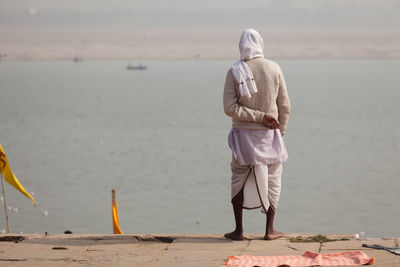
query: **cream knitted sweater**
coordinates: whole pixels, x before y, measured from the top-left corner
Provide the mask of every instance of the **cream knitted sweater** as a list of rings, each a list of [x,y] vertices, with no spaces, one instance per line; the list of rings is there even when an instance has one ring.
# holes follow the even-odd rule
[[[233,123],[232,127],[240,129],[267,129],[262,123],[264,114],[270,115],[279,121],[281,128],[281,133],[283,137],[286,132],[286,128],[290,112],[290,103],[285,82],[282,71],[278,64],[270,60],[260,57],[246,61],[252,72],[256,83],[258,92],[252,95],[250,99],[240,96],[238,84],[233,75],[231,69],[227,73],[224,89],[223,100],[224,110],[226,114],[232,118]]]

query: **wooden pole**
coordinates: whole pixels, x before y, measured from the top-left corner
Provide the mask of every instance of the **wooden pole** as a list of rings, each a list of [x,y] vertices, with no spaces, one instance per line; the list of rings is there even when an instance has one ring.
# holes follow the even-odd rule
[[[117,233],[115,231],[116,228],[115,227],[114,212],[115,195],[115,189],[112,189],[112,216],[113,230],[113,234]]]
[[[7,228],[7,232],[10,233],[9,223],[7,207],[6,200],[5,192],[4,188],[3,175],[0,173],[2,188],[2,190],[4,205],[6,217]]]

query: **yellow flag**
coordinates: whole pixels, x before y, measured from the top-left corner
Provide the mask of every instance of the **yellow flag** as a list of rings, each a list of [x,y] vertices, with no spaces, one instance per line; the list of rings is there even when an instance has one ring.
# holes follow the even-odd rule
[[[117,204],[115,196],[115,191],[113,188],[112,193],[112,210],[113,228],[113,233],[116,234],[123,234],[123,233],[119,226],[119,222],[118,213]]]
[[[32,201],[32,205],[35,205],[35,201],[33,197],[29,194],[21,184],[11,169],[7,158],[5,153],[1,145],[0,146],[0,170],[4,177],[7,182],[18,190],[27,197],[31,199]]]

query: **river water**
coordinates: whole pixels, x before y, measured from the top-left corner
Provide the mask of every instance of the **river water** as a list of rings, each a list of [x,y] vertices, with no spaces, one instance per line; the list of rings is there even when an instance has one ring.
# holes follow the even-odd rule
[[[75,233],[112,233],[111,189],[116,188],[121,229],[126,233],[224,233],[233,229],[234,224],[230,201],[230,151],[227,145],[227,135],[231,126],[230,120],[222,111],[222,93],[226,72],[233,61],[147,61],[148,71],[126,71],[127,61],[88,61],[77,63],[66,61],[0,61],[0,141],[8,156],[13,171],[28,191],[33,193],[38,205],[33,208],[29,200],[7,184],[5,188],[12,232],[37,233],[61,233],[68,229]],[[282,193],[276,220],[278,230],[285,232],[339,233],[354,233],[365,232],[367,236],[400,236],[400,178],[400,113],[398,107],[400,100],[400,61],[364,60],[277,60],[284,72],[292,105],[292,112],[286,137],[289,159],[284,168]],[[244,227],[246,233],[259,233],[264,231],[265,217],[259,210],[244,211]],[[0,229],[6,229],[4,211],[0,208]]]

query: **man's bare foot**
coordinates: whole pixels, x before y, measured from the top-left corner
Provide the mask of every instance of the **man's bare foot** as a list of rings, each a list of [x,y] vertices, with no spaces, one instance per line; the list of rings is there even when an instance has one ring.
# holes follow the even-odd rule
[[[226,238],[239,241],[244,240],[244,237],[242,233],[238,233],[234,231],[235,232],[227,233],[223,236],[226,237]]]
[[[274,240],[279,238],[284,237],[284,234],[280,232],[274,231],[271,233],[267,233],[264,237],[265,240]]]

